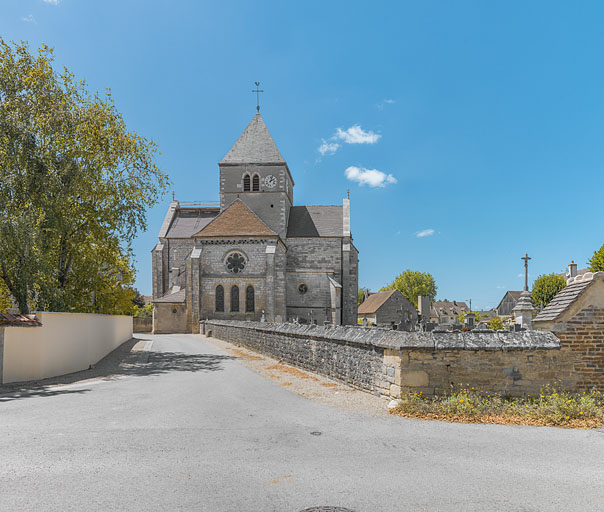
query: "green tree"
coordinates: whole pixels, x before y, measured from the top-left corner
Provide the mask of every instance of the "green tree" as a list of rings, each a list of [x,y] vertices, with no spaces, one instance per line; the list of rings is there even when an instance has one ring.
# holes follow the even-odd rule
[[[566,286],[566,282],[565,279],[558,275],[552,273],[548,275],[542,275],[537,278],[533,284],[531,295],[533,303],[538,306],[542,304],[545,306],[554,298],[556,294]]]
[[[502,330],[504,329],[503,321],[502,320],[499,316],[495,316],[490,319],[489,324],[489,328],[495,331]]]
[[[604,244],[599,249],[595,251],[592,257],[588,262],[589,271],[593,272],[604,271]]]
[[[9,291],[4,282],[0,277],[0,313],[8,312],[8,310],[12,307],[12,303]]]
[[[418,271],[406,270],[396,278],[392,283],[380,289],[380,291],[397,289],[408,300],[417,308],[418,306],[418,295],[428,295],[432,303],[436,297],[437,289],[435,281],[432,275],[428,273],[423,273]]]
[[[367,288],[359,288],[358,291],[357,301],[357,305],[360,305],[364,300],[366,292],[367,294],[369,293],[369,289]]]
[[[143,307],[139,307],[135,305],[135,309],[134,314],[135,317],[152,317],[153,308],[153,304],[150,302]]]
[[[27,313],[31,306],[44,310],[116,313],[132,309],[134,272],[129,247],[138,232],[146,229],[146,212],[167,189],[168,179],[155,164],[156,143],[128,130],[108,91],[102,96],[88,93],[85,82],[77,80],[67,68],[58,74],[52,69],[53,52],[45,45],[34,56],[25,43],[8,44],[0,38],[0,248],[0,274],[21,311]]]

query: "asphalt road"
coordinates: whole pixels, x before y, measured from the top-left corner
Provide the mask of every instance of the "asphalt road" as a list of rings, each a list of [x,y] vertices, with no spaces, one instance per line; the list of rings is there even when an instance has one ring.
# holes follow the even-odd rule
[[[139,362],[113,380],[96,380],[59,387],[49,387],[0,395],[0,507],[1,511],[188,510],[215,512],[260,511],[296,512],[309,507],[324,505],[347,507],[358,512],[391,511],[604,511],[604,432],[546,428],[466,425],[351,414],[301,397],[255,373],[196,336],[141,336],[154,342],[148,362]]]

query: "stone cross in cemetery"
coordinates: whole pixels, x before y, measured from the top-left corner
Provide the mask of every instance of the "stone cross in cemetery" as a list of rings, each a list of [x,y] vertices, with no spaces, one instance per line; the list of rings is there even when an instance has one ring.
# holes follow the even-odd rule
[[[533,315],[538,311],[532,301],[531,293],[528,290],[528,261],[531,259],[526,252],[524,256],[520,259],[524,260],[525,272],[525,286],[516,305],[512,310],[515,315],[516,323],[525,329],[532,329],[532,323]]]
[[[528,261],[532,259],[532,258],[527,256],[529,255],[525,251],[525,255],[520,259],[524,260],[525,272],[525,281],[524,290],[528,292]]]

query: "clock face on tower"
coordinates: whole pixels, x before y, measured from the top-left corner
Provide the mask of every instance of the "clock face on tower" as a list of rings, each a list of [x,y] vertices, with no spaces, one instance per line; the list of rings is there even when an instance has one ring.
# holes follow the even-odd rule
[[[265,186],[269,188],[273,188],[276,186],[277,182],[277,180],[275,176],[271,175],[267,175],[264,180],[264,182]]]

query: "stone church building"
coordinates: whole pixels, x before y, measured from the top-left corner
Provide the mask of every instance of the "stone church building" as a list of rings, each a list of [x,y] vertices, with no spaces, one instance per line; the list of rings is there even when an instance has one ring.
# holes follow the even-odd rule
[[[199,332],[199,321],[207,318],[282,322],[294,320],[305,323],[355,324],[357,319],[358,255],[351,236],[349,198],[343,199],[342,205],[294,206],[294,181],[287,163],[281,155],[262,118],[258,112],[219,165],[220,181],[220,204],[213,205],[172,201],[158,236],[159,240],[152,252],[153,276],[153,332]]]

